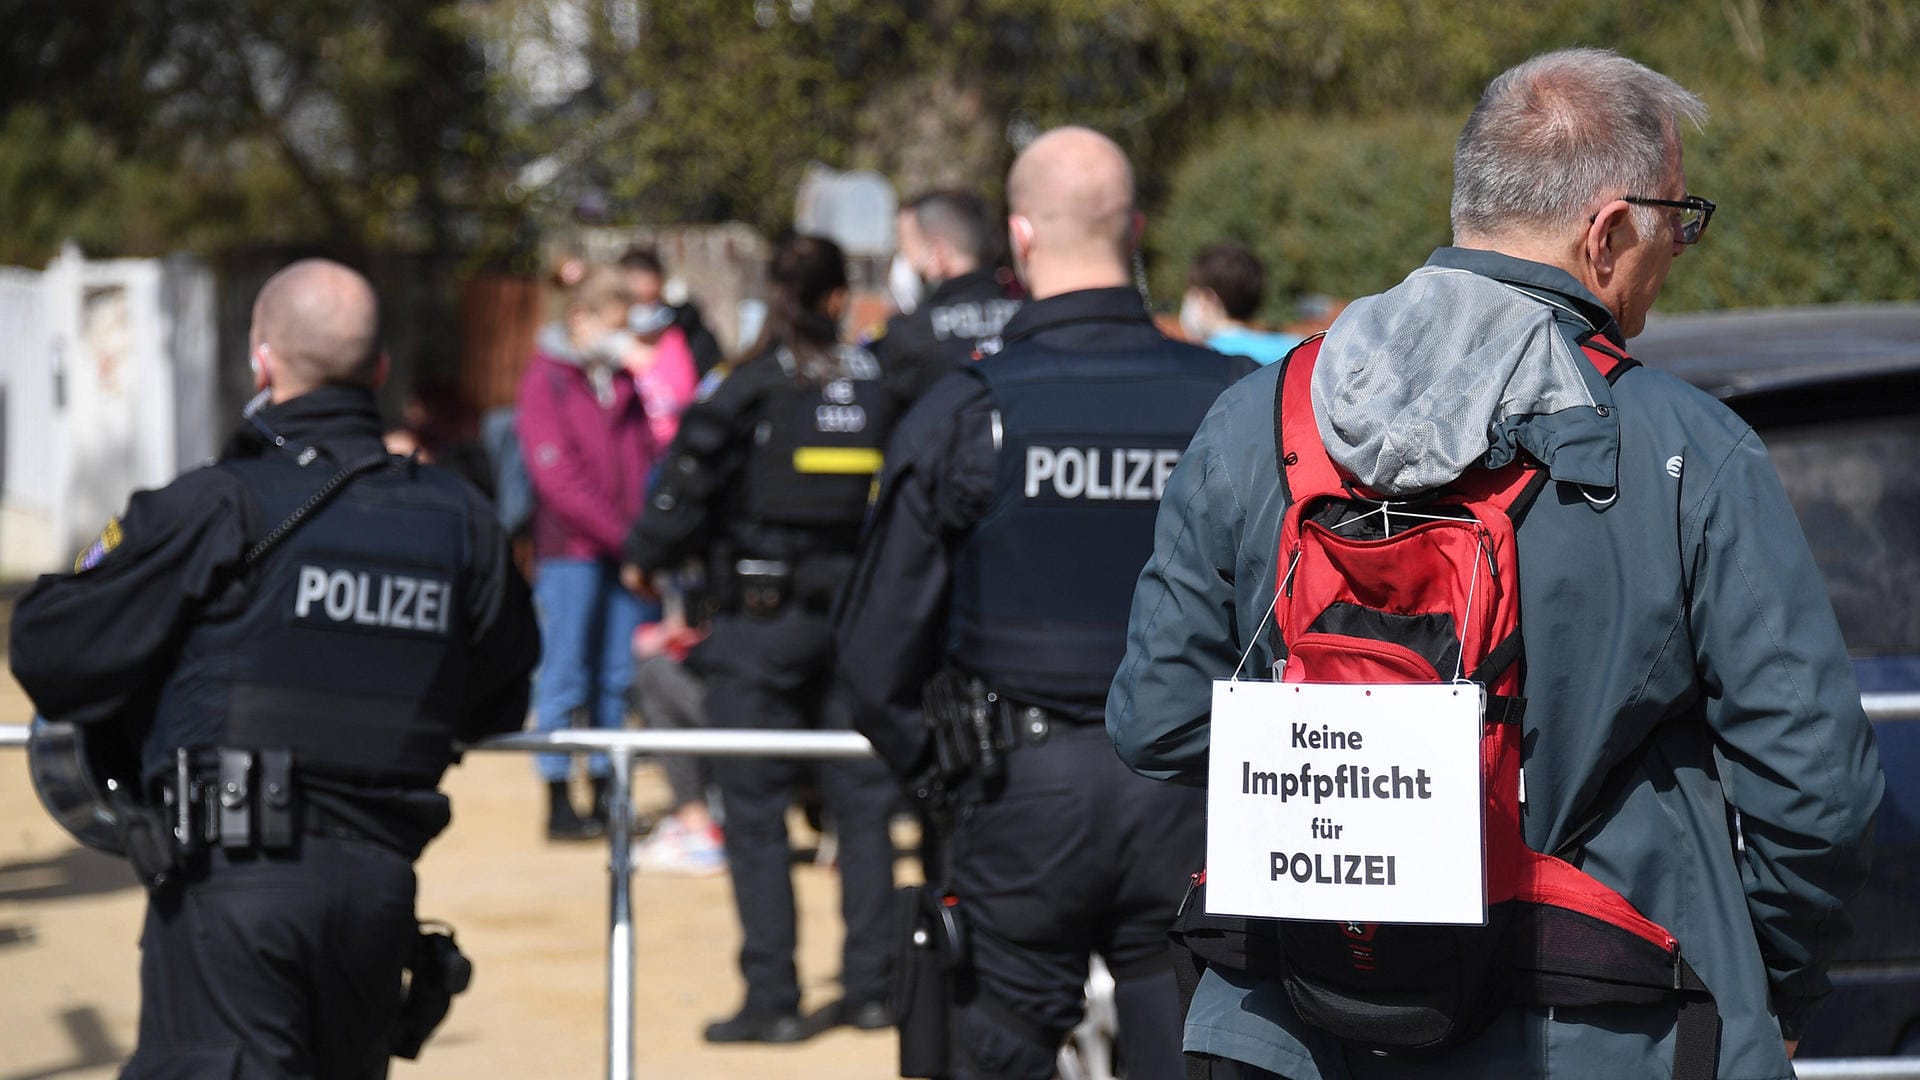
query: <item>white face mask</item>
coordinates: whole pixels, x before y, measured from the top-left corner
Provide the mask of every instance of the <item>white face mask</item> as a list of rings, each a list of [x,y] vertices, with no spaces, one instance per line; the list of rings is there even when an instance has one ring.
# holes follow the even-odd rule
[[[587,356],[592,359],[614,364],[620,363],[636,343],[636,335],[628,329],[618,328],[603,334],[587,351]]]
[[[1179,313],[1179,322],[1183,333],[1189,340],[1197,342],[1204,341],[1207,336],[1207,316],[1202,310],[1203,304],[1190,291],[1184,296]]]
[[[673,310],[663,303],[637,303],[629,308],[628,329],[641,336],[649,336],[659,334],[672,324],[674,317]]]
[[[890,265],[888,275],[888,289],[896,307],[901,314],[910,314],[917,308],[926,291],[925,283],[903,254],[896,253]]]

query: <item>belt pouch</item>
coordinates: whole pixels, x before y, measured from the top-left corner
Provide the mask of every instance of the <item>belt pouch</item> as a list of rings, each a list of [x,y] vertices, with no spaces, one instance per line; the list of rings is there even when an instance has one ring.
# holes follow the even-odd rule
[[[295,832],[291,772],[291,751],[285,747],[261,750],[259,760],[260,770],[258,798],[260,845],[265,851],[287,850],[293,846]]]
[[[250,813],[252,803],[250,779],[252,756],[248,751],[221,747],[218,753],[218,772],[219,838],[222,846],[229,849],[247,848],[252,844]]]

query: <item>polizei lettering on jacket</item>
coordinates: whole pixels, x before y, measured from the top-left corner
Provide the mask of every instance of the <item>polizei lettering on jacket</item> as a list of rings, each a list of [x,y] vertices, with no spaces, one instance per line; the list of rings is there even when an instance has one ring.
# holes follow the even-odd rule
[[[1007,321],[1020,306],[1020,301],[999,299],[982,302],[966,301],[932,307],[929,311],[929,321],[932,334],[938,342],[957,338],[988,338],[1000,334]]]
[[[387,573],[324,568],[312,565],[300,566],[292,616],[297,619],[418,632],[446,636],[449,630],[453,596],[450,581]]]
[[[1176,449],[1027,446],[1026,450],[1023,494],[1029,499],[1051,496],[1067,500],[1134,502],[1158,502],[1162,497],[1168,478],[1180,460],[1183,451]]]

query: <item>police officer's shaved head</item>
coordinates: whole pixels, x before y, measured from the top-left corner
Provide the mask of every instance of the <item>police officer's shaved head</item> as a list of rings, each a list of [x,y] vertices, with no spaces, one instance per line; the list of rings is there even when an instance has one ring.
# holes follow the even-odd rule
[[[1009,234],[1017,267],[1035,299],[1073,290],[1124,285],[1128,282],[1128,261],[1137,238],[1133,171],[1123,151],[1110,138],[1083,127],[1065,127],[1051,130],[1031,143],[1016,159],[1008,178]]]
[[[271,276],[259,292],[254,306],[250,342],[255,361],[269,364],[277,400],[329,384],[376,386],[385,371],[380,347],[378,301],[370,284],[360,273],[334,261],[316,258],[297,261]]]
[[[1040,136],[1017,157],[1008,178],[1008,194],[1011,213],[1027,220],[1043,243],[1057,250],[1080,250],[1126,260],[1133,246],[1134,175],[1122,148],[1104,135],[1084,127],[1061,127]]]

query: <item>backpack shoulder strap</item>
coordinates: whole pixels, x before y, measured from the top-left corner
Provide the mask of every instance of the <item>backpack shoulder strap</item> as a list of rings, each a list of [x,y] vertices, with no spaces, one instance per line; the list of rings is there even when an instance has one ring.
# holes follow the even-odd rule
[[[1517,461],[1498,469],[1475,468],[1448,486],[1447,490],[1454,492],[1466,502],[1489,504],[1506,514],[1517,524],[1543,484],[1547,473],[1529,461]]]
[[[1546,471],[1530,463],[1516,462],[1496,471],[1476,470],[1452,486],[1470,501],[1488,503],[1505,512],[1517,528],[1548,479]],[[1597,334],[1580,342],[1583,354],[1610,385],[1616,382],[1625,372],[1641,364]]]
[[[1581,349],[1589,360],[1610,385],[1616,382],[1627,370],[1640,365],[1638,361],[1614,346],[1608,341],[1596,334],[1588,337],[1580,342]]]
[[[1304,495],[1340,490],[1342,486],[1336,469],[1325,449],[1314,413],[1311,396],[1311,379],[1325,334],[1318,334],[1296,347],[1285,360],[1276,393],[1275,420],[1276,463],[1290,502],[1298,502]]]

